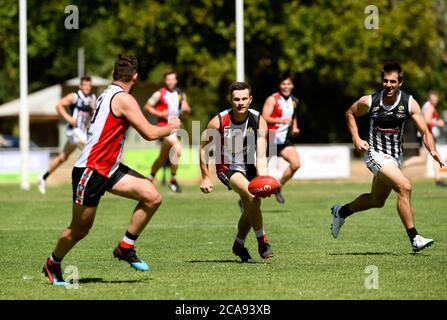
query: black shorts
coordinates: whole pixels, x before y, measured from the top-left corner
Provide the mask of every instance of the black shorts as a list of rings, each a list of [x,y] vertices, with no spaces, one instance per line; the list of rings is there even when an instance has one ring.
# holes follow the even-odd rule
[[[91,207],[96,207],[99,203],[100,199],[106,191],[110,190],[120,179],[133,170],[126,166],[120,163],[118,168],[110,178],[100,175],[95,169],[87,168],[74,167],[72,171],[72,181],[73,203],[79,205]]]
[[[275,155],[279,156],[282,150],[284,150],[286,147],[293,146],[293,144],[289,138],[287,138],[283,144],[273,144],[276,145],[276,150],[277,154]],[[274,156],[269,154],[269,148],[270,142],[267,148],[267,155],[270,156]]]
[[[228,190],[231,190],[231,187],[229,185],[230,180],[232,176],[233,175],[238,172],[244,175],[247,179],[249,181],[253,180],[257,175],[256,173],[256,169],[252,170],[249,170],[245,173],[241,171],[235,170],[229,170],[217,172],[217,175],[220,181],[226,186],[227,186]]]

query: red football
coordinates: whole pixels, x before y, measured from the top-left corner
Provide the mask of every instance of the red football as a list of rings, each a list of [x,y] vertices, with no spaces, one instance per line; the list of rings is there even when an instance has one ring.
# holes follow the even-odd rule
[[[257,176],[257,177],[250,181],[248,188],[250,193],[258,197],[264,198],[269,196],[275,193],[280,187],[280,185],[278,181],[274,178],[270,176]]]

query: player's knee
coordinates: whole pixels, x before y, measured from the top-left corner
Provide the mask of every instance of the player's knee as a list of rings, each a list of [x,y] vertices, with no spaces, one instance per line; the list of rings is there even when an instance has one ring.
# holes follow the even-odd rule
[[[398,185],[398,194],[401,195],[409,195],[411,193],[412,187],[411,183],[408,181],[404,181]]]
[[[60,162],[65,162],[67,160],[67,156],[66,156],[65,152],[64,152],[60,154],[59,157]]]
[[[156,192],[158,193],[152,193],[145,195],[144,199],[142,201],[147,205],[153,208],[158,208],[161,204],[163,200],[163,199],[160,193]]]
[[[298,171],[301,165],[299,161],[295,162],[291,162],[290,164],[290,168],[294,173],[295,171],[296,173],[297,169]]]
[[[381,199],[374,199],[373,202],[373,207],[378,208],[382,208],[385,204],[385,200]]]

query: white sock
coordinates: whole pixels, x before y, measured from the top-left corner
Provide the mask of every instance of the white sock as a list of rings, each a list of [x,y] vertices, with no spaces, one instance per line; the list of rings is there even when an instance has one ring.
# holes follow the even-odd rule
[[[256,239],[257,238],[263,237],[265,233],[263,228],[262,228],[258,230],[253,231],[255,232]]]
[[[134,246],[135,242],[136,241],[129,238],[126,236],[124,236],[122,240],[124,242],[129,245]]]

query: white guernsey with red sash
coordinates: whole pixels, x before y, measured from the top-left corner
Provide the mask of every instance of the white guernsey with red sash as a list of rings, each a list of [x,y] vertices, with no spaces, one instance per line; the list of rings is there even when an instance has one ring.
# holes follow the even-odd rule
[[[129,126],[127,120],[123,117],[118,117],[114,115],[111,106],[112,100],[116,94],[124,92],[123,88],[114,84],[110,84],[97,100],[97,106],[94,114],[92,118],[90,127],[88,131],[88,136],[87,143],[74,167],[95,169],[101,176],[110,177],[118,167],[121,160],[125,137],[125,134]]]
[[[279,93],[276,93],[272,95],[276,102],[270,117],[277,120],[283,120],[288,118],[292,118],[295,114],[297,107],[298,102],[297,98],[292,95],[286,98]],[[284,144],[286,141],[290,125],[291,124],[275,123],[269,123],[268,126],[269,131],[274,131],[276,134],[274,142],[277,144]]]

